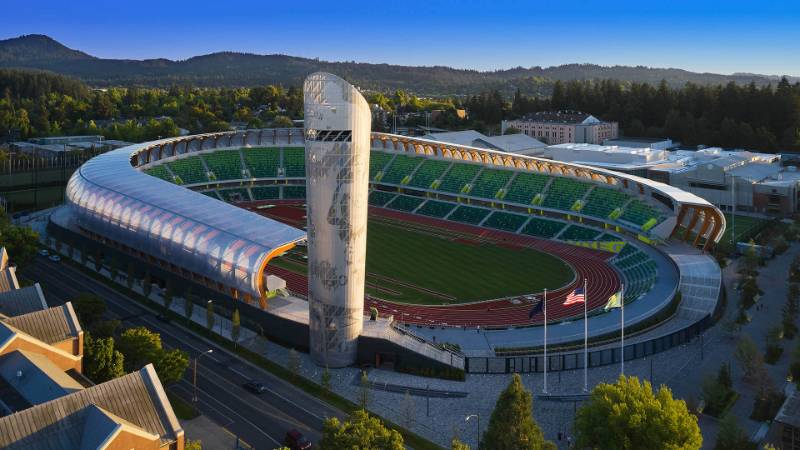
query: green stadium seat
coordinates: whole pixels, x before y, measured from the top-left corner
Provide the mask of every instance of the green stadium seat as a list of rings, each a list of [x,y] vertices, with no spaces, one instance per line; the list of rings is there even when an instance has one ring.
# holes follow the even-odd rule
[[[454,209],[456,205],[449,203],[432,200],[428,200],[421,208],[416,211],[417,214],[433,217],[443,218]]]
[[[382,207],[386,205],[390,201],[397,195],[396,193],[374,190],[369,195],[368,201],[370,205]]]
[[[480,223],[490,212],[490,210],[466,206],[458,206],[448,218],[449,220],[476,225]]]
[[[439,190],[453,193],[460,193],[464,186],[472,180],[481,168],[481,165],[470,164],[454,163],[449,171],[441,181],[441,183],[438,187]]]
[[[280,161],[280,149],[276,147],[271,148],[254,148],[244,149],[243,152],[246,164],[251,176],[257,178],[273,178],[277,177],[277,173]]]
[[[620,208],[630,199],[629,195],[623,192],[598,186],[593,189],[588,195],[586,203],[581,211],[584,214],[602,219],[606,219],[615,209]]]
[[[575,202],[583,197],[586,192],[592,185],[568,178],[556,177],[551,184],[546,194],[543,204],[545,207],[567,211],[570,211]]]
[[[175,160],[168,163],[169,167],[175,175],[179,177],[183,184],[206,183],[209,181],[202,163],[198,156],[191,156],[187,158]]]
[[[523,228],[522,233],[530,235],[549,239],[555,237],[566,225],[565,223],[536,217],[532,217],[528,224]]]
[[[593,229],[580,226],[576,225],[571,225],[558,237],[563,240],[569,240],[586,241],[593,240],[598,237],[601,232]]]
[[[415,168],[424,160],[419,157],[411,157],[406,155],[398,154],[394,159],[390,165],[385,171],[384,175],[381,179],[381,183],[400,184],[408,176],[412,173]]]
[[[162,179],[166,181],[173,182],[173,178],[167,168],[162,165],[158,165],[144,170],[145,173],[151,176],[157,177]]]
[[[504,200],[506,201],[529,205],[537,194],[542,193],[549,178],[549,176],[537,174],[519,172],[508,188]]]
[[[469,195],[476,197],[491,199],[494,199],[498,191],[503,188],[508,181],[513,176],[513,172],[508,170],[484,169],[475,181]]]
[[[625,208],[621,217],[621,219],[632,223],[641,226],[651,219],[661,220],[661,215],[651,206],[637,199],[633,199]]]
[[[262,200],[279,199],[280,195],[280,186],[259,186],[251,188],[251,192],[255,200]]]
[[[238,150],[234,151],[224,150],[202,155],[210,171],[214,173],[217,181],[230,180],[238,180],[243,178],[240,154]]]
[[[433,182],[441,177],[447,168],[451,163],[448,161],[426,159],[417,170],[409,183],[410,186],[426,189],[430,188]]]
[[[305,199],[306,195],[306,186],[298,186],[295,185],[291,186],[283,186],[283,199]]]
[[[390,202],[385,206],[388,208],[397,210],[410,212],[417,208],[426,198],[402,195],[398,195]]]
[[[489,216],[483,224],[482,226],[507,231],[514,232],[521,227],[527,218],[526,216],[504,212],[496,211]]]
[[[218,191],[221,197],[227,202],[249,201],[251,200],[248,194],[246,189],[240,188],[236,188],[232,189],[221,189]]]
[[[388,163],[392,158],[392,154],[376,151],[371,151],[370,156],[370,180],[373,180],[379,172],[383,171]]]
[[[288,147],[284,149],[284,173],[285,177],[306,177],[305,162],[305,149],[302,147]]]

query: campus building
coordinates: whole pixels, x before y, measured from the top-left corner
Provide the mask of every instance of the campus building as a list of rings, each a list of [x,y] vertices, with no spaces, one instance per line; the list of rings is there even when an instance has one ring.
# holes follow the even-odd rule
[[[39,284],[21,289],[4,248],[0,248],[0,273],[5,282],[0,285],[0,448],[9,450],[50,449],[76,450],[89,449],[183,450],[184,434],[152,365],[148,365],[137,371],[97,385],[83,375],[83,332],[71,303],[51,307],[47,305]]]
[[[463,131],[457,131],[430,133],[423,136],[424,139],[494,150],[521,155],[532,156],[540,156],[547,145],[542,142],[522,133],[509,134],[497,136],[488,136],[474,130],[465,130]]]
[[[533,113],[518,119],[501,122],[501,134],[505,134],[506,129],[516,128],[524,134],[551,145],[566,143],[581,143],[600,144],[609,139],[618,138],[618,123],[602,121],[588,113],[570,110],[546,111]]]

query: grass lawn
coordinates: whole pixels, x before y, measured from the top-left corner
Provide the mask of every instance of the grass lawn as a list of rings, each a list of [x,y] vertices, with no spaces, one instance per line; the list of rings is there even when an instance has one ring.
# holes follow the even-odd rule
[[[768,219],[756,218],[737,214],[735,220],[736,242],[746,242],[763,228],[770,220]],[[730,213],[725,213],[726,225],[726,229],[719,244],[727,248],[732,249],[731,240],[733,218]]]
[[[514,249],[488,244],[468,243],[403,228],[402,224],[392,224],[370,220],[368,229],[367,258],[367,293],[375,297],[406,303],[425,304],[461,303],[538,292],[545,288],[552,289],[560,288],[573,279],[574,273],[568,265],[556,257],[530,249]],[[284,258],[275,258],[271,263],[290,270],[303,273],[301,259]]]

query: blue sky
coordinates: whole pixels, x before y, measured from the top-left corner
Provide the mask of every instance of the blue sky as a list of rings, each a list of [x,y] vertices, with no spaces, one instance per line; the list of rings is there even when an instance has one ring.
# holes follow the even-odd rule
[[[103,58],[160,58],[181,59],[200,54],[226,50],[260,53],[279,53],[330,60],[348,60],[416,65],[439,65],[486,70],[523,66],[547,66],[577,62],[680,68],[721,73],[746,72],[800,76],[800,1],[662,1],[658,0],[618,1],[573,0],[563,1],[386,1],[315,1],[188,1],[10,0],[3,0],[0,9],[4,18],[0,39],[33,33],[47,34],[69,46]]]

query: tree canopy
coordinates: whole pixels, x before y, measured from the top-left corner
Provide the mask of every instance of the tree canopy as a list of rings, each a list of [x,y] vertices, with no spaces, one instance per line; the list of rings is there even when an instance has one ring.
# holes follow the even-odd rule
[[[519,375],[514,374],[509,385],[500,395],[491,416],[487,430],[483,435],[478,449],[495,450],[554,449],[555,447],[552,443],[545,440],[542,432],[532,415],[532,393],[525,388]]]
[[[120,337],[118,345],[119,349],[125,356],[125,370],[129,372],[140,369],[144,365],[153,363],[162,383],[167,384],[178,381],[183,375],[188,365],[188,354],[180,349],[165,350],[162,346],[160,335],[144,327],[136,327],[125,330]]]
[[[651,448],[668,449],[700,449],[703,441],[698,425],[696,417],[690,414],[684,401],[673,398],[670,389],[662,385],[655,394],[649,382],[640,382],[638,378],[621,376],[615,384],[600,383],[594,388],[587,403],[578,410],[575,422],[576,448],[629,449]]]
[[[371,416],[364,410],[358,410],[351,415],[348,420],[341,422],[335,417],[326,419],[323,425],[323,437],[319,444],[320,450],[356,450],[365,449],[388,450],[404,450],[402,435],[397,431],[386,427],[378,418]]]
[[[101,383],[118,377],[124,374],[124,357],[122,353],[115,349],[114,340],[112,337],[104,338],[95,338],[87,333],[84,342],[83,372],[87,377],[96,383]]]

